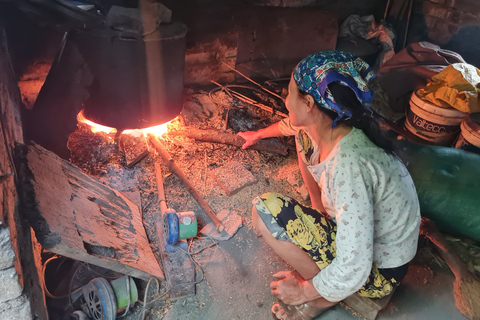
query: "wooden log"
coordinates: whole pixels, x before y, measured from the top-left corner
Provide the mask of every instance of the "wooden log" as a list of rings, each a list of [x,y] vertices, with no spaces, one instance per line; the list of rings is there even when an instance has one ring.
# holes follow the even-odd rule
[[[162,260],[166,279],[171,289],[169,294],[171,298],[179,298],[181,297],[195,294],[195,267],[188,254],[182,250],[178,250],[174,252],[167,252],[165,248],[164,225],[164,219],[166,215],[167,208],[162,171],[159,162],[155,162],[155,171],[160,209],[160,214],[155,215],[155,224],[157,232],[159,244],[159,250]]]
[[[28,146],[19,144],[16,148],[16,165],[19,171],[19,188],[22,214],[29,222],[35,233],[36,238],[44,248],[54,253],[146,280],[153,276],[164,278],[164,274],[154,255],[147,238],[139,208],[119,192],[103,184],[96,179],[83,173],[79,168],[35,144]]]
[[[155,162],[155,171],[157,186],[158,193],[158,197],[161,214],[163,216],[165,215],[168,207],[167,208],[165,193],[163,179],[163,175],[160,166],[159,162]]]
[[[183,135],[196,140],[200,141],[218,143],[227,144],[236,146],[240,147],[244,144],[245,140],[239,136],[235,134],[220,132],[213,130],[204,130],[188,127],[188,128],[169,131],[168,135],[174,136]],[[263,151],[284,155],[287,155],[289,149],[285,145],[277,141],[268,139],[263,139],[256,144],[248,148]]]
[[[171,172],[175,174],[187,188],[189,192],[200,205],[210,219],[215,225],[217,230],[221,232],[225,229],[222,223],[198,191],[188,179],[183,172],[175,163],[161,143],[158,138],[151,134],[149,134],[150,140],[160,154],[165,163]]]

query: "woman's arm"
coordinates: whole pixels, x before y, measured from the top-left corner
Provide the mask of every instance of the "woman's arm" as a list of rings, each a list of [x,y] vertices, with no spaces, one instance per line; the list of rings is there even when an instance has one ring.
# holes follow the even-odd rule
[[[318,184],[314,179],[314,178],[310,172],[307,168],[307,166],[300,155],[297,149],[299,167],[305,184],[309,192],[311,204],[313,208],[322,211],[320,212],[325,212],[325,209],[321,200],[321,191]]]
[[[252,145],[256,144],[260,140],[266,138],[275,137],[279,137],[284,136],[280,130],[279,129],[279,123],[277,122],[268,127],[254,131],[239,132],[237,135],[244,139],[245,143],[242,145],[242,149],[245,149]]]

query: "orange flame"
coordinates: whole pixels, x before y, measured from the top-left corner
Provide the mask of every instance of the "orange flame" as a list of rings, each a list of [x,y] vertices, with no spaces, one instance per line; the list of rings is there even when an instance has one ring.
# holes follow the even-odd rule
[[[138,136],[142,133],[145,137],[149,133],[159,137],[166,133],[168,130],[167,125],[172,121],[170,121],[163,124],[146,128],[143,129],[125,130],[121,133],[124,134],[129,134],[134,136]]]
[[[129,129],[122,131],[122,134],[128,134],[137,137],[144,135],[145,137],[149,133],[159,137],[166,133],[168,130],[167,125],[176,119],[170,121],[163,124],[142,129]],[[93,122],[85,118],[84,114],[82,109],[77,116],[77,121],[89,125],[93,133],[100,132],[104,132],[108,134],[117,132],[117,129],[101,125]]]
[[[82,109],[78,114],[77,117],[77,121],[81,123],[84,123],[90,126],[91,130],[93,133],[100,132],[104,132],[108,134],[112,133],[116,133],[118,131],[114,128],[113,128],[101,125],[93,122],[85,118],[84,114]]]

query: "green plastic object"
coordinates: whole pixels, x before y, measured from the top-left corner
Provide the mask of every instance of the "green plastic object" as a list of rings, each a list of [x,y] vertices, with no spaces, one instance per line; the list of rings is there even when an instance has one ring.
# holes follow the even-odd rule
[[[407,167],[411,175],[417,190],[421,209],[421,215],[431,219],[441,231],[480,241],[480,155],[453,148],[417,144],[409,141],[401,141],[400,143],[404,148],[395,152]]]
[[[195,213],[192,211],[188,211],[186,212],[182,212],[178,213],[179,231],[178,239],[187,239],[195,237],[197,234],[198,227],[197,226],[197,219]]]
[[[113,280],[110,282],[116,297],[117,303],[117,307],[116,312],[119,313],[125,311],[127,307],[132,307],[138,299],[138,292],[137,287],[134,281],[130,276],[124,276]],[[127,285],[127,280],[129,282]]]

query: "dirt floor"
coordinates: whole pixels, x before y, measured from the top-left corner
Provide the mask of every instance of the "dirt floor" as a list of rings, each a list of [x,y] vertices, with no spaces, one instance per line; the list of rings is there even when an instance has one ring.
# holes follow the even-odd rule
[[[228,319],[263,319],[268,315],[273,299],[268,293],[272,274],[287,267],[266,246],[252,228],[251,219],[251,200],[256,196],[268,191],[282,192],[308,204],[307,193],[301,182],[292,139],[283,139],[282,143],[290,149],[287,156],[253,150],[243,150],[236,146],[195,141],[184,136],[165,136],[163,142],[170,155],[215,212],[226,210],[241,216],[243,226],[229,241],[217,241],[201,236],[189,240],[191,256],[197,266],[197,295],[182,299],[185,307],[166,317],[174,302],[169,299],[165,280],[160,282],[160,298],[146,307],[149,315],[144,319]],[[155,253],[159,256],[158,248],[159,244],[154,225],[154,215],[160,214],[154,165],[156,161],[161,161],[167,206],[179,212],[194,211],[198,218],[199,230],[210,221],[201,208],[178,178],[168,170],[155,150],[144,136],[121,135],[116,144],[114,136],[103,133],[92,133],[87,126],[79,126],[78,130],[71,135],[68,145],[72,152],[71,161],[87,172],[111,187],[121,191],[139,191],[146,230]],[[234,99],[218,90],[210,98],[207,92],[191,92],[186,95],[182,119],[187,127],[216,130],[223,132],[228,121],[226,132],[235,133],[239,131],[258,129],[282,118]],[[212,170],[238,160],[258,181],[229,197],[210,174]],[[125,167],[129,160],[142,153],[147,148],[151,153],[131,169]],[[138,304],[126,319],[142,317],[143,307]],[[139,281],[140,296],[145,292],[146,284]],[[155,293],[156,283],[150,283],[149,294]],[[174,121],[173,127],[184,126],[178,121]],[[208,309],[208,317],[198,315]],[[231,108],[228,119],[226,106]],[[254,97],[258,99],[258,93],[253,93]],[[234,174],[229,179],[236,180]],[[228,307],[234,304],[235,308]]]
[[[251,219],[251,200],[256,196],[269,191],[282,192],[308,205],[308,195],[300,177],[294,145],[291,137],[280,141],[288,147],[288,156],[253,150],[243,150],[236,146],[215,143],[199,142],[184,136],[163,135],[163,143],[176,163],[216,213],[225,210],[242,216],[243,225],[229,241],[218,241],[201,236],[188,240],[190,255],[196,266],[196,294],[174,300],[169,297],[169,288],[165,280],[147,282],[136,279],[140,299],[123,319],[166,319],[170,320],[217,319],[270,319],[270,307],[276,301],[270,293],[269,285],[275,272],[291,269],[271,251],[253,229]],[[72,151],[71,161],[112,188],[127,192],[139,192],[145,226],[152,248],[159,259],[159,242],[154,225],[154,217],[160,213],[154,166],[155,162],[161,162],[167,205],[178,212],[195,211],[199,221],[199,229],[208,223],[209,219],[178,178],[168,170],[147,139],[143,136],[110,135],[101,133],[92,134],[86,126],[79,126],[78,130],[70,136],[69,147]],[[222,91],[208,92],[191,90],[187,92],[181,119],[173,122],[171,129],[185,127],[214,130],[232,133],[261,128],[282,118],[229,96]],[[397,295],[412,296],[408,289],[421,290],[436,280],[435,274],[445,275],[446,279],[443,283],[452,284],[452,274],[429,243],[423,240],[416,258],[410,269],[404,286]],[[237,160],[257,179],[257,183],[248,186],[229,197],[209,173],[215,169],[223,166]],[[326,319],[351,319],[359,315],[340,304],[325,314]],[[466,261],[475,256],[478,261],[479,246],[451,237],[451,242],[464,248]],[[280,110],[278,104],[256,91],[246,89],[244,94]],[[382,311],[385,318],[395,318],[402,301],[393,301]],[[134,167],[127,168],[127,164],[147,149],[150,153]],[[448,300],[452,315],[463,317],[456,311],[451,296]]]

